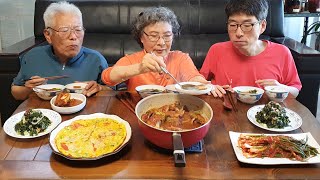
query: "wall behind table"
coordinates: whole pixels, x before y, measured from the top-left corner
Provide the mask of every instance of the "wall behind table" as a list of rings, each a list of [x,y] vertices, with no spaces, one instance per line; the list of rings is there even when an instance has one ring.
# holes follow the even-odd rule
[[[299,42],[301,41],[303,35],[304,25],[304,17],[285,17],[284,20],[284,32],[285,36],[289,37]],[[315,35],[310,35],[312,36],[308,36],[306,45],[312,48],[316,47],[314,45],[316,37]],[[318,21],[320,19],[317,17],[309,17],[308,23],[309,25],[313,23],[314,21]]]
[[[35,0],[0,0],[0,49],[5,48],[9,46],[26,38],[33,36],[33,26],[34,6]]]

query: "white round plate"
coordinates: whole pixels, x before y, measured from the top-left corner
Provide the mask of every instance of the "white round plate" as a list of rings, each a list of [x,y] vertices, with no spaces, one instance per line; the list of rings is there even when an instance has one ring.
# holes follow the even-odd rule
[[[7,135],[11,136],[11,137],[27,139],[30,138],[34,138],[38,137],[43,136],[51,132],[62,120],[60,114],[52,110],[48,109],[36,109],[34,110],[39,110],[44,114],[42,115],[47,116],[52,123],[51,124],[44,132],[42,132],[35,136],[30,136],[28,135],[24,136],[19,134],[15,131],[14,126],[19,122],[20,122],[25,112],[25,111],[20,112],[12,116],[9,119],[8,118],[4,124],[3,129]]]
[[[66,88],[72,93],[82,93],[85,88],[87,85],[87,83],[81,82],[76,82],[78,83],[73,83],[65,85],[65,89]]]
[[[176,89],[175,86],[175,84],[168,84],[170,85],[166,85],[165,88],[168,92],[179,93]]]
[[[160,94],[164,92],[165,91],[165,87],[160,85],[155,85],[150,84],[146,85],[141,85],[136,87],[135,89],[139,94],[142,97],[140,98],[144,98],[148,96],[156,94]]]
[[[213,91],[214,86],[211,84],[205,84],[206,88],[207,89],[201,90],[191,90],[181,89],[183,88],[179,85],[189,84],[196,85],[204,84],[203,83],[197,82],[180,82],[179,84],[175,84],[175,87],[178,92],[186,94],[195,95],[200,95],[209,93],[212,89]]]
[[[127,145],[130,139],[131,139],[132,133],[131,127],[129,123],[118,116],[100,113],[93,113],[95,114],[84,115],[80,115],[73,118],[69,120],[63,122],[56,128],[50,133],[49,142],[52,149],[54,153],[70,160],[94,160],[101,159],[101,158],[115,154],[118,152]],[[74,121],[79,120],[90,120],[95,118],[109,118],[117,121],[124,124],[126,129],[127,133],[126,137],[123,143],[114,151],[110,153],[102,155],[98,157],[90,158],[75,158],[67,156],[64,155],[60,153],[55,143],[55,138],[60,131],[65,127],[69,125]]]
[[[267,125],[263,124],[260,124],[260,123],[256,121],[255,115],[260,111],[262,110],[262,108],[266,105],[258,105],[251,107],[247,112],[247,116],[250,122],[251,122],[255,125],[263,129],[276,132],[286,132],[295,130],[299,128],[302,124],[302,118],[295,112],[287,108],[285,108],[286,112],[286,114],[289,118],[290,121],[289,126],[282,128],[284,129],[272,128],[268,128]]]

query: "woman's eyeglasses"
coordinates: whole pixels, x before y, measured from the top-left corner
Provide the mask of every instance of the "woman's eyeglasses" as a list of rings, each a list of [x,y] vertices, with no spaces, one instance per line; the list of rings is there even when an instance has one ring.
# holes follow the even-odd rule
[[[172,33],[170,34],[166,34],[162,36],[158,35],[159,34],[155,35],[149,35],[145,32],[143,31],[144,34],[148,37],[149,41],[153,42],[157,42],[161,37],[165,42],[169,42],[173,39],[173,35]]]

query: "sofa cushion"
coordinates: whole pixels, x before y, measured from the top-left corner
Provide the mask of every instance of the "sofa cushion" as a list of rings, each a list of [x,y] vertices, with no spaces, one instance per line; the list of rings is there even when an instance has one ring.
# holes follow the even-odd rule
[[[226,18],[224,8],[227,0],[156,0],[123,0],[119,1],[111,0],[89,0],[85,1],[79,0],[71,1],[79,7],[82,12],[84,25],[87,33],[121,34],[130,34],[132,22],[137,15],[145,8],[153,6],[164,6],[173,10],[177,16],[182,29],[182,34],[222,34],[227,33],[226,28]],[[283,36],[283,4],[278,0],[269,0],[270,7],[267,19],[268,24],[267,29],[264,34],[270,36],[278,37]],[[34,29],[34,33],[35,37],[41,37],[44,29],[43,14],[47,6],[56,0],[36,0],[35,4]]]

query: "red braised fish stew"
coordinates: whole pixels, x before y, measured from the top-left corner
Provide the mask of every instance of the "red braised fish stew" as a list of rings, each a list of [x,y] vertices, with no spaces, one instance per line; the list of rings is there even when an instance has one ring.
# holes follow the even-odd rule
[[[208,120],[200,114],[202,113],[198,111],[189,110],[186,105],[182,105],[178,102],[173,103],[175,104],[164,105],[164,106],[158,108],[154,108],[149,110],[141,116],[142,121],[143,121],[148,124],[159,129],[169,130],[174,131],[178,131],[192,129],[199,127],[205,124]]]

